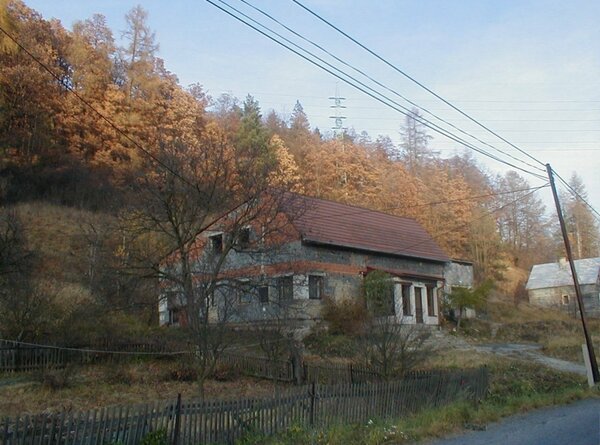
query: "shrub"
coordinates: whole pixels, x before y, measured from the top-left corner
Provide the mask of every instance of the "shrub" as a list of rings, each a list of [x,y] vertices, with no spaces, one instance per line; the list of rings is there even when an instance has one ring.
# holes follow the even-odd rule
[[[136,382],[136,378],[135,374],[129,366],[123,365],[116,364],[112,365],[107,365],[105,369],[105,381],[110,384],[121,384],[130,385]]]
[[[356,356],[359,348],[356,338],[340,334],[332,334],[323,329],[317,329],[312,332],[304,339],[304,343],[307,349],[316,354],[323,356],[331,356],[351,358]]]
[[[169,370],[165,376],[165,380],[169,381],[192,382],[196,381],[198,378],[198,371],[192,364],[187,361],[178,361],[174,367]]]
[[[323,318],[328,324],[330,334],[356,335],[363,332],[368,316],[363,298],[353,299],[345,299],[342,301],[337,301],[330,298],[324,299],[324,306],[322,312]]]
[[[140,442],[140,445],[168,445],[169,443],[168,437],[166,429],[158,429],[160,430],[153,431],[145,435]]]
[[[65,368],[59,369],[46,369],[36,374],[36,380],[45,388],[55,391],[66,388],[72,385],[74,378],[74,370],[73,366],[66,366]]]
[[[217,363],[214,370],[212,376],[215,380],[220,381],[231,381],[235,380],[240,377],[240,371],[232,366],[227,364]]]

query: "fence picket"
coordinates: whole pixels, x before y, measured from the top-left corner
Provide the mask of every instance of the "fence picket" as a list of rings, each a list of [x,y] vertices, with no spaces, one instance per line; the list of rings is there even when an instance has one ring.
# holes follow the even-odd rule
[[[180,443],[231,443],[238,440],[250,431],[267,435],[278,433],[294,425],[321,427],[338,423],[362,423],[375,418],[393,418],[430,406],[438,406],[458,398],[476,401],[486,393],[489,378],[485,368],[467,371],[411,373],[399,381],[368,383],[324,385],[317,382],[325,375],[318,373],[322,370],[308,368],[312,384],[283,390],[277,389],[273,396],[262,399],[218,400],[207,401],[203,399],[191,400],[181,404],[179,410]],[[64,412],[55,414],[7,418],[0,422],[0,442],[12,444],[42,444],[47,443],[93,445],[121,442],[128,445],[139,443],[146,433],[164,428],[169,436],[174,439],[177,426],[177,405],[172,402],[105,408],[78,413]],[[358,379],[358,370],[352,368],[353,379]]]

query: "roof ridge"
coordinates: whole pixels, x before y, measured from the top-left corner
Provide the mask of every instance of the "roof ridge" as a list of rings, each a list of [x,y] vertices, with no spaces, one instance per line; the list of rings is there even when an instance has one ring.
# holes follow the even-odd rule
[[[325,202],[327,202],[339,205],[369,212],[376,213],[386,216],[391,217],[403,219],[412,221],[418,224],[420,224],[415,218],[407,216],[401,216],[385,212],[381,210],[377,210],[352,204],[343,203],[332,199],[316,197],[302,194],[294,192],[288,192],[302,198],[310,199]]]

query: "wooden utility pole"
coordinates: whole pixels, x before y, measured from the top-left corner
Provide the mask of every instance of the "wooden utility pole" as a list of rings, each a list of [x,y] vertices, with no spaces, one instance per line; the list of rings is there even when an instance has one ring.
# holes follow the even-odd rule
[[[582,325],[586,342],[587,350],[591,364],[592,375],[594,383],[600,383],[600,376],[591,337],[588,331],[581,291],[572,255],[571,245],[568,236],[561,208],[556,188],[554,181],[553,172],[550,164],[546,164],[546,167],[549,179],[560,224],[562,234],[574,284],[576,296],[581,317]]]

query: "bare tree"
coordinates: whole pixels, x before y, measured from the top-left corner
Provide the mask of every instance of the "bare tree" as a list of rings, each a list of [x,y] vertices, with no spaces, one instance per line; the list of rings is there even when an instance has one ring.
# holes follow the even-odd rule
[[[407,324],[395,317],[377,317],[370,320],[362,337],[362,343],[364,355],[367,364],[377,370],[385,380],[395,376],[400,376],[413,369],[424,362],[433,351],[432,345],[426,342],[430,336],[430,332],[422,327]]]
[[[248,142],[234,147],[217,125],[209,124],[197,134],[197,140],[193,146],[182,142],[163,146],[157,156],[160,160],[160,165],[155,166],[138,181],[133,205],[127,215],[129,227],[146,238],[158,254],[152,260],[141,256],[137,266],[142,268],[152,266],[149,275],[159,279],[163,296],[171,304],[181,308],[195,351],[194,355],[199,375],[200,389],[213,372],[218,358],[228,345],[229,324],[239,316],[239,296],[241,290],[258,284],[259,280],[243,280],[233,274],[232,253],[241,249],[249,256],[262,254],[273,247],[271,234],[287,229],[289,221],[280,215],[282,207],[289,197],[282,189],[273,188],[272,173],[277,167],[277,161],[264,144]]]
[[[35,265],[35,256],[26,244],[25,230],[16,212],[9,210],[5,210],[0,213],[0,331],[5,338],[11,338],[19,341],[35,339],[45,332],[54,319],[53,302],[53,296],[47,286],[42,286],[33,282],[33,273]]]

